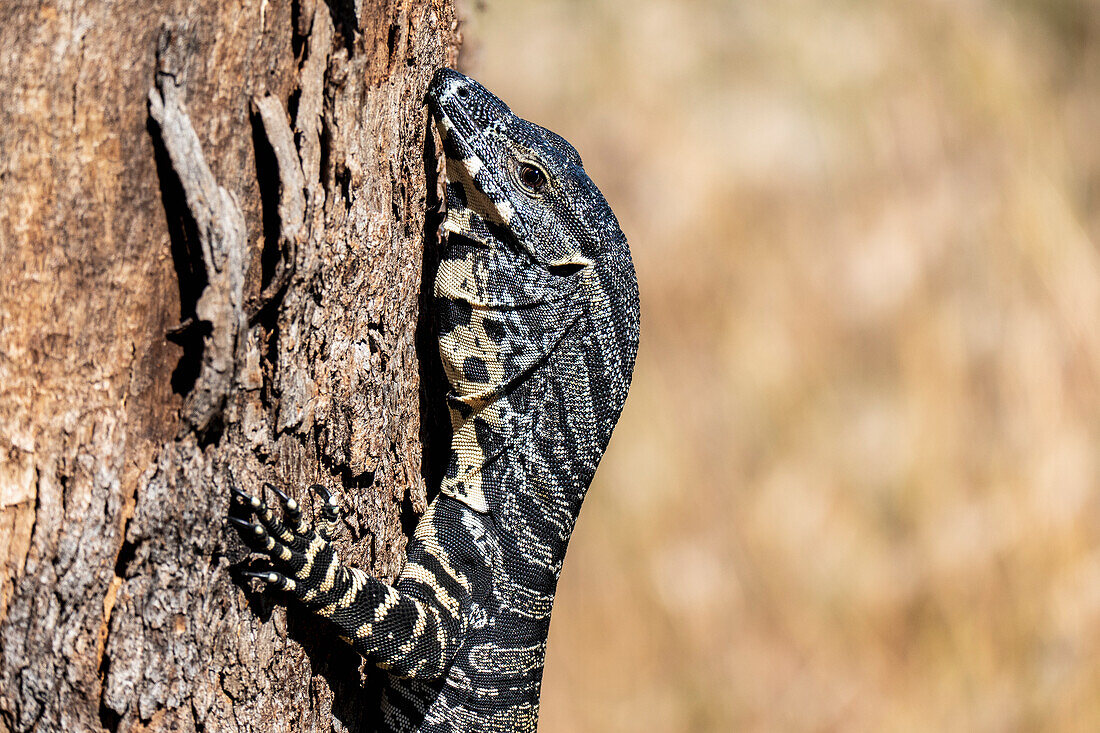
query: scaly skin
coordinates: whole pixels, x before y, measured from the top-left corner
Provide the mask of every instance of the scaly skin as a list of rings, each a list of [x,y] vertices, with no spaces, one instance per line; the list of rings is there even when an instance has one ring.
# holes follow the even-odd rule
[[[267,555],[273,571],[253,575],[298,598],[307,608],[332,620],[357,651],[392,673],[381,703],[385,731],[534,731],[551,609],[564,554],[582,502],[626,398],[637,348],[639,316],[637,286],[627,244],[606,201],[584,171],[578,153],[560,136],[519,118],[477,82],[445,68],[434,77],[427,98],[443,142],[447,174],[446,247],[434,288],[441,357],[453,391],[447,396],[453,427],[450,463],[439,494],[422,517],[409,544],[407,564],[394,587],[341,563],[329,541],[337,505],[319,486],[326,503],[320,530],[306,528],[297,504],[283,495],[285,523],[259,499],[239,494],[258,522],[237,521],[252,546]]]

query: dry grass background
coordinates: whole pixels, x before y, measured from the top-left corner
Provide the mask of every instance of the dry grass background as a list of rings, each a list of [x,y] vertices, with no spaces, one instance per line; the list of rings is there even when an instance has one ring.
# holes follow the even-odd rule
[[[575,534],[555,610],[543,700],[542,731],[1097,731],[1100,724],[1100,4],[1093,0],[846,0],[830,3],[783,0],[492,0],[467,7],[465,68],[525,115],[570,138],[618,213],[634,251],[643,300],[643,337],[632,395]]]

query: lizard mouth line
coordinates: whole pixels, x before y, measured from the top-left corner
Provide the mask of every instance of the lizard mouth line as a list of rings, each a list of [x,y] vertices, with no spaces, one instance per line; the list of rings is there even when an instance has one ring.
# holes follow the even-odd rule
[[[432,88],[427,95],[427,100],[441,137],[450,138],[450,144],[460,153],[462,158],[474,158],[483,166],[485,162],[484,156],[475,149],[476,143],[486,126],[476,124],[462,99],[476,99],[477,91],[471,91],[461,79],[450,79],[440,88]],[[496,124],[489,124],[488,129],[496,128]]]
[[[471,141],[478,136],[471,118],[459,105],[448,105],[449,109],[444,109],[443,105],[447,100],[439,100],[434,107],[433,111],[441,134],[450,136],[456,145],[466,157],[473,156],[481,160],[481,156],[474,151]]]

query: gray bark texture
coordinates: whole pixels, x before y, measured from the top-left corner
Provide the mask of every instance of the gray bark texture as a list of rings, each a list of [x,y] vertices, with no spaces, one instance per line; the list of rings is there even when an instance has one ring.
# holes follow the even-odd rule
[[[312,507],[307,485],[320,482],[338,497],[344,513],[338,541],[344,559],[389,580],[400,570],[407,535],[438,476],[447,428],[440,415],[442,380],[423,304],[430,294],[438,199],[436,155],[422,96],[434,69],[455,63],[459,33],[451,0],[194,0],[17,0],[0,4],[0,731],[360,731],[373,727],[372,668],[308,612],[276,604],[239,571],[250,567],[248,551],[226,521],[232,485],[255,494],[269,481]]]

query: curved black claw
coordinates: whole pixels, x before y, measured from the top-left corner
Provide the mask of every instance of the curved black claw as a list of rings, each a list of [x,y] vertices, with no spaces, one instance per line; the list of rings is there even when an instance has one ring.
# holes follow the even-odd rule
[[[257,509],[262,505],[259,499],[244,492],[233,486],[231,489],[231,493],[239,500],[243,503],[250,505],[253,509]]]
[[[263,488],[269,489],[279,497],[282,502],[287,515],[292,520],[297,520],[300,514],[300,507],[297,501],[286,494],[271,483],[265,483]]]
[[[293,590],[296,584],[290,579],[280,573],[273,571],[258,572],[245,570],[240,572],[244,576],[259,579],[280,590]]]
[[[299,512],[285,512],[291,521],[291,528],[287,527],[270,507],[262,501],[256,500],[252,507],[259,522],[267,531],[274,538],[291,549],[302,549],[306,543],[299,536],[303,528]]]
[[[327,488],[320,484],[314,484],[310,486],[310,491],[319,495],[323,499],[323,503],[321,513],[322,522],[318,528],[319,533],[326,539],[330,539],[334,536],[339,515],[339,509],[336,499]]]
[[[235,524],[249,542],[254,543],[264,538],[265,530],[263,526],[234,516],[228,516],[229,521]]]
[[[260,579],[270,583],[275,583],[277,579],[278,574],[273,571],[258,572],[247,570],[240,571],[242,576]]]
[[[228,517],[229,521],[241,528],[249,531],[255,534],[262,534],[263,530],[262,526],[249,521],[232,516]]]
[[[338,516],[338,505],[336,499],[327,488],[320,484],[314,484],[309,487],[311,491],[321,496],[323,500],[322,515],[326,520],[335,520]]]

